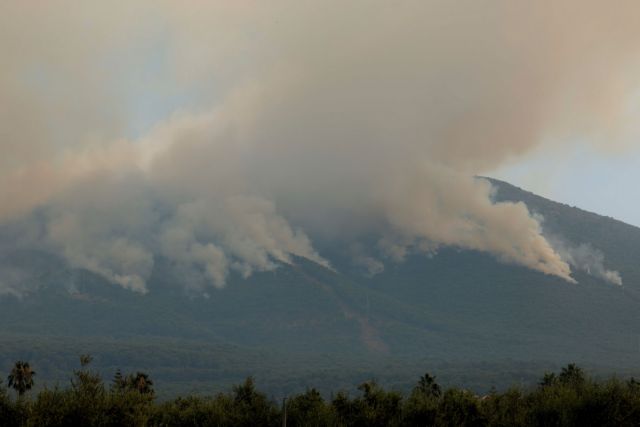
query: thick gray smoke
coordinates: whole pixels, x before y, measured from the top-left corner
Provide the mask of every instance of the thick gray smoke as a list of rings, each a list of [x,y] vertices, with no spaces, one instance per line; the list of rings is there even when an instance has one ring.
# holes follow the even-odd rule
[[[489,183],[472,178],[518,158],[540,144],[547,144],[551,156],[556,142],[586,133],[612,141],[626,140],[627,94],[637,87],[640,3],[575,1],[515,3],[508,1],[306,2],[232,3],[212,6],[140,1],[117,5],[7,2],[0,9],[0,45],[3,49],[0,85],[4,100],[0,117],[0,220],[16,219],[39,207],[47,227],[34,243],[63,254],[72,265],[90,269],[127,288],[143,293],[156,256],[163,256],[186,269],[196,270],[212,286],[223,286],[232,270],[247,276],[300,256],[330,266],[311,244],[314,237],[354,242],[363,236],[378,235],[379,247],[398,260],[408,251],[430,251],[442,244],[490,252],[500,259],[571,280],[569,264],[541,234],[540,225],[523,204],[492,203]],[[183,108],[137,138],[127,138],[129,108],[141,97],[155,95],[171,100],[187,95]],[[384,267],[364,253],[354,258],[372,274]],[[132,86],[130,76],[140,69],[150,70]]]

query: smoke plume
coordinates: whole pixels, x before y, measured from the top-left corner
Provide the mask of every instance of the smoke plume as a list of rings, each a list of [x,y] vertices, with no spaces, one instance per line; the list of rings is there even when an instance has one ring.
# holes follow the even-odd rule
[[[183,268],[198,271],[204,283],[223,287],[229,274],[269,270],[298,256],[331,266],[311,243],[318,239],[349,243],[374,234],[392,257],[400,258],[407,250],[429,250],[445,245],[490,252],[500,259],[572,281],[570,265],[580,269],[580,257],[563,258],[542,235],[539,223],[522,203],[491,203],[491,184],[473,178],[519,158],[538,145],[546,145],[551,156],[557,143],[586,135],[596,144],[627,141],[629,126],[628,95],[637,89],[640,29],[636,22],[640,3],[625,0],[612,5],[594,1],[529,2],[493,1],[232,2],[207,5],[144,0],[117,4],[4,2],[0,9],[0,90],[3,94],[0,121],[0,222],[28,218],[35,209],[46,228],[32,243],[63,254],[72,265],[89,269],[133,291],[144,292],[156,257],[162,255]],[[363,254],[358,261],[373,273],[384,267]],[[150,114],[158,120],[141,131],[131,131]]]
[[[599,250],[593,247],[589,244],[571,245],[557,238],[550,238],[554,247],[561,257],[573,268],[592,276],[603,280],[611,284],[619,286],[623,285],[622,277],[618,271],[607,269],[604,264],[604,254]]]

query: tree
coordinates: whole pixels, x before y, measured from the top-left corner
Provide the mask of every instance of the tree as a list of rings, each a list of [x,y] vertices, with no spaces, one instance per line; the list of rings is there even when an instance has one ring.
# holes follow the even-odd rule
[[[126,390],[126,379],[122,374],[121,370],[117,369],[115,373],[114,377],[112,381],[111,390],[117,392],[122,392]]]
[[[141,372],[137,372],[135,375],[131,374],[128,376],[126,381],[128,389],[137,391],[141,394],[145,394],[152,395],[154,394],[153,386],[153,382],[148,374]]]
[[[365,426],[379,426],[396,425],[400,418],[402,406],[401,404],[402,398],[400,393],[393,391],[387,391],[374,381],[368,381],[357,387],[362,393],[362,395],[351,400],[346,393],[340,392],[331,402],[333,408],[338,418],[337,425]]]
[[[419,380],[405,404],[403,410],[403,424],[408,425],[434,425],[438,410],[439,400],[442,394],[440,386],[435,382],[435,377],[426,372]]]
[[[93,357],[91,355],[87,354],[82,354],[84,355],[80,355],[80,363],[82,368],[86,367],[87,366],[93,361]]]
[[[401,406],[402,396],[399,392],[387,391],[374,381],[369,381],[360,385],[358,388],[362,393],[362,397],[355,400],[363,403],[356,405],[364,409],[365,421],[364,425],[371,426],[386,426],[396,423],[401,413]]]
[[[88,369],[89,364],[91,363],[93,359],[91,355],[84,354],[79,357],[80,361],[81,369],[73,371],[75,379],[70,380],[73,388],[83,394],[90,396],[94,396],[103,391],[104,387],[101,377],[97,372],[93,372]]]
[[[558,377],[559,382],[565,385],[569,385],[574,387],[578,387],[584,384],[586,379],[583,370],[573,363],[572,363],[563,368]]]
[[[34,384],[33,378],[36,374],[36,372],[32,370],[28,362],[21,361],[17,361],[14,366],[11,372],[7,378],[8,382],[8,386],[16,390],[20,398],[24,393],[32,388]]]
[[[320,393],[314,388],[308,389],[305,393],[289,398],[286,402],[287,420],[290,425],[295,426],[323,426],[335,424],[331,417],[332,413],[329,406],[325,402]]]
[[[556,374],[547,372],[548,373],[545,373],[541,381],[538,383],[540,387],[550,387],[557,383],[557,379]]]
[[[236,426],[267,426],[274,425],[280,421],[278,407],[268,400],[265,394],[261,393],[256,389],[254,381],[252,377],[248,377],[243,384],[234,386],[231,396],[231,405],[229,409],[230,424]]]
[[[441,395],[441,389],[439,385],[435,382],[435,377],[430,375],[429,373],[425,373],[420,379],[414,390],[417,392],[423,393],[425,395],[437,398]]]
[[[466,390],[460,389],[449,389],[443,395],[439,403],[438,414],[436,420],[436,425],[467,426],[480,426],[485,424],[479,405],[479,401],[474,394]]]

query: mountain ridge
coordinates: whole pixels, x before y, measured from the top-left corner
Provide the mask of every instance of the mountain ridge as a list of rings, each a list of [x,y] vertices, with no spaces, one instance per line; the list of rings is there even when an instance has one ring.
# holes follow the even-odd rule
[[[603,255],[604,266],[620,271],[625,285],[615,286],[582,270],[573,271],[578,284],[495,259],[489,254],[449,247],[440,248],[435,254],[410,253],[402,263],[386,262],[384,270],[370,278],[345,269],[332,270],[300,257],[271,271],[231,277],[227,288],[192,295],[180,286],[181,274],[168,260],[158,259],[149,281],[149,291],[145,296],[122,288],[89,271],[69,268],[61,259],[42,253],[16,251],[1,254],[0,268],[24,269],[35,290],[21,298],[14,295],[0,296],[0,337],[17,342],[14,349],[3,348],[0,368],[5,370],[16,356],[49,366],[42,378],[58,378],[46,349],[69,356],[63,347],[51,344],[57,338],[68,344],[74,337],[87,345],[83,352],[95,353],[97,366],[107,372],[119,360],[108,348],[130,348],[136,341],[153,349],[150,364],[170,390],[185,391],[189,383],[222,388],[246,373],[269,379],[273,390],[294,390],[295,377],[326,375],[326,389],[335,389],[350,372],[362,372],[357,366],[366,366],[365,371],[400,383],[419,372],[419,366],[431,365],[446,366],[445,375],[475,362],[511,366],[555,366],[574,361],[603,370],[634,370],[639,355],[640,317],[640,272],[633,248],[640,247],[640,229],[546,199],[493,179],[495,201],[523,201],[534,214],[544,216],[544,233],[560,234],[571,245],[589,244]],[[155,353],[193,355],[199,346],[216,361],[178,381],[171,373],[184,363]],[[480,377],[466,376],[468,382],[482,388],[508,381],[484,372]],[[245,369],[215,356],[216,350],[248,363]],[[124,366],[145,368],[138,358],[131,358]],[[236,367],[233,375],[224,375],[226,362]]]

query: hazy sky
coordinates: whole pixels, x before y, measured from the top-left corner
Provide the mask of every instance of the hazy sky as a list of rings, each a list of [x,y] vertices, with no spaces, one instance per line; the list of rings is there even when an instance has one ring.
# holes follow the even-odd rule
[[[490,176],[501,179],[548,198],[621,220],[640,227],[640,140],[640,134],[637,140],[615,150],[596,149],[589,142],[577,138],[571,141],[560,151],[555,147],[551,150],[539,149],[524,155],[501,167],[489,172]],[[166,96],[150,89],[148,79],[160,79],[165,71],[163,64],[163,46],[158,46],[147,51],[144,66],[130,70],[122,78],[122,84],[130,88],[128,92],[128,110],[130,114],[126,136],[133,139],[140,137],[154,125],[177,111],[190,109],[200,101],[198,93],[188,89],[178,90]],[[160,84],[171,86],[170,76],[165,76],[169,81]],[[640,122],[640,111],[636,118]]]
[[[630,147],[622,152],[608,153],[593,149],[588,145],[577,143],[560,156],[551,156],[543,150],[522,159],[515,164],[501,168],[490,175],[503,179],[528,190],[560,202],[621,220],[633,225],[640,226],[640,159],[640,148]]]
[[[18,234],[19,243],[61,253],[73,266],[90,269],[127,288],[142,293],[158,254],[181,264],[193,287],[224,286],[229,274],[249,275],[301,255],[330,267],[313,242],[333,240],[352,251],[353,262],[379,269],[387,262],[400,262],[408,252],[435,252],[442,244],[489,252],[498,258],[572,281],[572,259],[551,243],[538,219],[522,204],[491,202],[491,187],[473,176],[493,175],[557,200],[640,225],[637,202],[640,68],[640,2],[621,0],[612,5],[599,1],[514,2],[510,1],[369,1],[177,2],[144,0],[116,3],[64,0],[45,2],[4,1],[0,7],[0,203],[0,224]],[[365,250],[359,242],[373,238],[376,246]]]
[[[553,150],[538,149],[517,158],[510,163],[489,172],[490,176],[502,179],[546,197],[604,215],[613,217],[634,225],[640,226],[640,173],[640,135],[633,134],[631,143],[613,150],[596,149],[586,140],[590,135],[583,135],[583,139],[569,137],[569,144],[564,143],[561,151],[554,146]],[[202,100],[197,91],[187,88],[174,89],[164,94],[152,89],[150,81],[157,80],[156,86],[172,87],[172,76],[167,74],[166,63],[167,45],[159,42],[143,53],[142,66],[130,67],[121,77],[121,84],[127,88],[129,117],[126,136],[134,139],[140,137],[154,125],[178,110],[190,110]],[[631,96],[629,100],[634,120],[640,121],[640,98]]]

